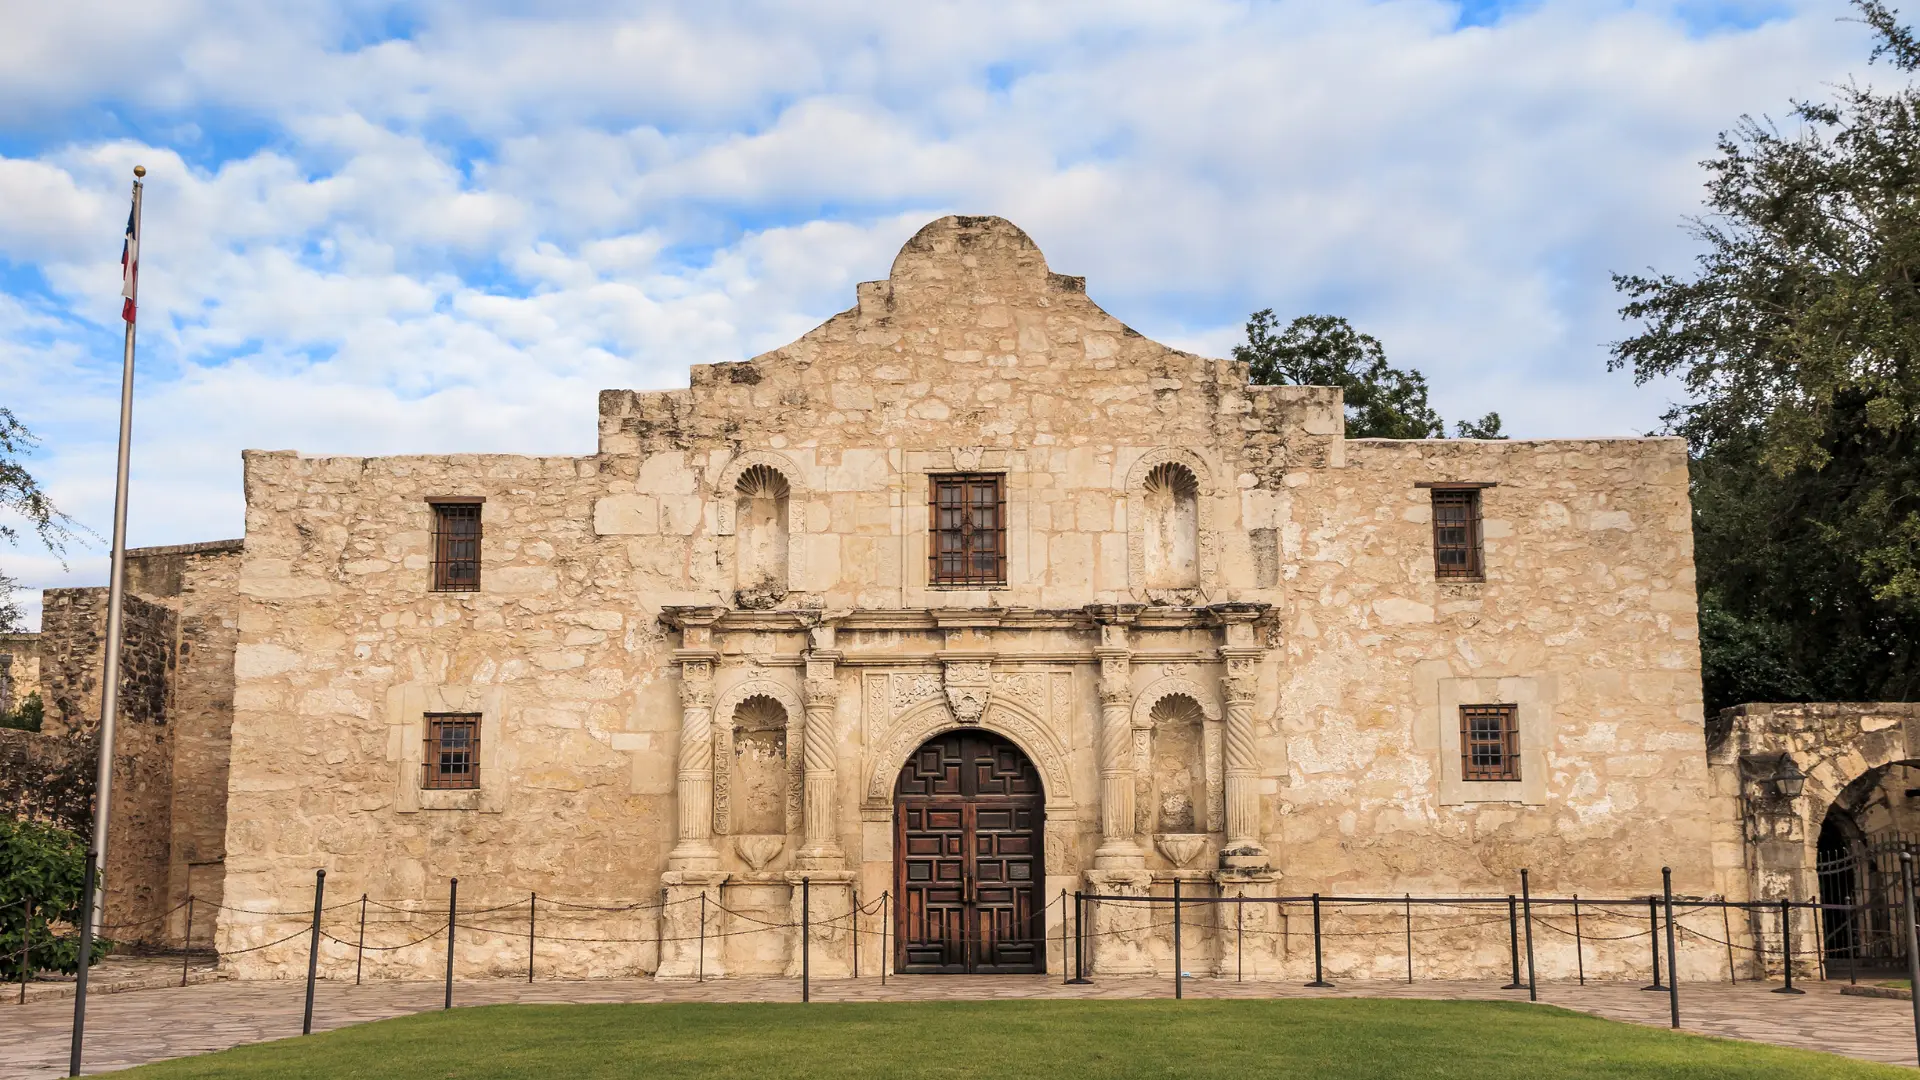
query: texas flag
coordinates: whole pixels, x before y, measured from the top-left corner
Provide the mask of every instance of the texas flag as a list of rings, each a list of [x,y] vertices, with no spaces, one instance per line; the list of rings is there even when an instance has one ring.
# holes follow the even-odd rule
[[[130,324],[135,322],[138,263],[139,259],[139,239],[137,233],[135,212],[130,209],[123,246],[122,264],[123,272],[123,320]]]

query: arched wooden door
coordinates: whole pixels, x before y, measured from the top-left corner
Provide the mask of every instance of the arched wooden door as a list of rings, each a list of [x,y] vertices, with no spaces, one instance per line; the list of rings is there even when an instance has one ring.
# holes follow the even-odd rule
[[[1036,768],[1019,748],[1002,737],[981,730],[960,730],[940,735],[922,745],[904,766],[897,781],[895,803],[896,971],[908,973],[1039,973],[1045,971],[1044,929],[1038,904],[1043,868],[1043,790]]]

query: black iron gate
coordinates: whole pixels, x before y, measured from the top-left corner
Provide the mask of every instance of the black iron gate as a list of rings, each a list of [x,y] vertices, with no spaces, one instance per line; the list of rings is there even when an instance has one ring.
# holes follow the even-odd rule
[[[1904,932],[1901,852],[1913,852],[1920,861],[1920,838],[1906,833],[1884,833],[1862,840],[1821,844],[1816,865],[1820,903],[1831,906],[1821,911],[1823,944],[1828,964],[1905,970],[1907,937]]]

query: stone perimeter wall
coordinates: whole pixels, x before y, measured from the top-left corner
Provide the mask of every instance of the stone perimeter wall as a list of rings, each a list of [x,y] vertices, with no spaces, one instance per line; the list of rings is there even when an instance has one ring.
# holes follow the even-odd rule
[[[1218,716],[1240,662],[1250,682],[1258,839],[1278,876],[1254,892],[1510,892],[1526,866],[1541,890],[1644,895],[1670,864],[1683,893],[1714,894],[1734,887],[1711,865],[1684,449],[1678,440],[1347,442],[1337,390],[1248,387],[1244,367],[1148,342],[1091,303],[1080,280],[1051,273],[1027,237],[995,218],[938,221],[907,244],[887,281],[861,285],[858,304],[792,345],[745,363],[695,368],[687,391],[602,394],[599,454],[574,459],[470,455],[366,459],[249,452],[228,834],[227,902],[261,912],[301,910],[322,867],[330,896],[443,905],[447,878],[459,876],[463,908],[522,902],[529,891],[578,903],[658,902],[676,833],[685,663],[661,613],[690,605],[726,611],[712,636],[716,734],[732,696],[764,684],[795,713],[817,667],[832,760],[830,826],[863,899],[889,886],[892,839],[883,799],[899,739],[941,726],[944,653],[990,656],[995,699],[980,721],[1021,741],[1049,779],[1046,895],[1090,881],[1100,840],[1102,695],[1137,703],[1178,685]],[[1009,582],[1005,590],[941,590],[927,584],[927,473],[954,470],[1007,474]],[[733,612],[732,480],[748,463],[774,467],[790,483],[788,589],[772,612]],[[1199,581],[1178,596],[1158,595],[1140,575],[1142,475],[1164,461],[1186,466],[1200,483]],[[1456,704],[1512,701],[1523,715],[1523,783],[1497,792],[1458,780]],[[618,915],[555,915],[610,943],[557,948],[540,966],[557,977],[655,970],[660,913],[644,908]],[[1486,582],[1435,582],[1428,482],[1485,482]],[[482,714],[482,788],[473,794],[419,791],[421,716],[436,710]],[[430,593],[431,498],[484,497],[481,591]],[[760,864],[716,836],[729,906],[774,922],[788,915],[798,827]],[[247,977],[303,974],[304,943],[261,948],[297,930],[299,916],[227,914],[218,932],[231,966]],[[1141,888],[1229,887],[1169,854],[1146,819],[1127,837],[1141,849]],[[740,922],[715,967],[779,971],[792,942]],[[462,941],[462,973],[523,971],[525,945],[504,934]],[[1258,928],[1268,946],[1256,974],[1298,974],[1300,924]],[[1432,963],[1463,973],[1505,946],[1475,930]],[[424,947],[367,956],[370,972],[419,975],[443,960]],[[1335,972],[1405,963],[1358,938],[1334,945]],[[432,915],[394,916],[369,928],[369,941],[396,945],[430,933]],[[1164,968],[1166,943],[1137,932],[1125,963]],[[1544,944],[1542,967],[1573,970],[1571,951]],[[1242,609],[1258,619],[1245,641],[1222,629]],[[1102,623],[1086,607],[1156,604]],[[322,966],[351,965],[351,950],[327,943]],[[1189,941],[1221,963],[1224,934]],[[1057,908],[1049,915],[1050,963],[1058,971]]]

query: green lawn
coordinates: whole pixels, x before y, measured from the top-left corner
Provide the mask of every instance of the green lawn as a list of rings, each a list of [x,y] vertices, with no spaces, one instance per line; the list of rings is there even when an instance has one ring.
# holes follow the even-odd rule
[[[138,1068],[124,1075],[140,1078],[394,1078],[448,1080],[503,1078],[856,1078],[1071,1080],[1081,1077],[1286,1077],[1290,1080],[1429,1078],[1552,1080],[1559,1078],[1910,1078],[1910,1071],[1806,1052],[1690,1036],[1521,1003],[1354,1000],[1217,1001],[1067,1001],[849,1004],[673,1004],[476,1007],[429,1013]]]

